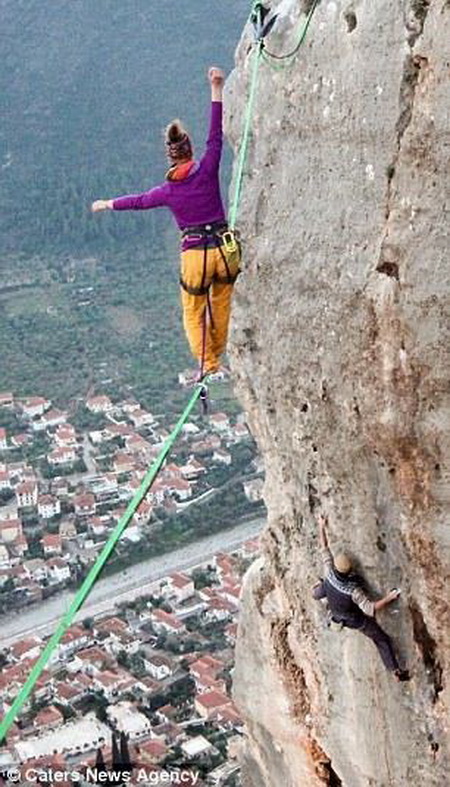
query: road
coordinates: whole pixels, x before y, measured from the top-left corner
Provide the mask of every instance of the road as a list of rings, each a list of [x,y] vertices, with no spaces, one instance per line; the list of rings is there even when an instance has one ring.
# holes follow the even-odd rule
[[[261,531],[265,518],[259,518],[205,538],[156,558],[152,558],[129,568],[119,573],[101,579],[97,582],[75,620],[81,620],[111,611],[119,601],[132,600],[151,591],[151,585],[159,579],[174,571],[187,569],[210,560],[215,553],[222,551],[231,551],[244,541],[257,535]],[[65,591],[57,596],[13,615],[0,616],[1,637],[0,649],[8,647],[17,640],[35,634],[45,637],[54,631],[59,620],[69,607],[74,595],[71,591]]]

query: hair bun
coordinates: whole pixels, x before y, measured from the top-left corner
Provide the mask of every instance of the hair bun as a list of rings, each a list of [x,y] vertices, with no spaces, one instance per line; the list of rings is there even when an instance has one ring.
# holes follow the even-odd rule
[[[166,134],[167,140],[171,143],[176,143],[181,141],[185,137],[186,133],[180,121],[175,119],[167,128]]]

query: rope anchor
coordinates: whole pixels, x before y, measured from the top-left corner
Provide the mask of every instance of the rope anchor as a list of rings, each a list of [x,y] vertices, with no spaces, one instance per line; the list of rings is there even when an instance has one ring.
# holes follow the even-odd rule
[[[264,6],[262,2],[257,2],[254,7],[252,12],[251,19],[254,29],[256,40],[262,43],[264,38],[267,36],[272,29],[278,17],[278,13],[272,15],[270,10]]]

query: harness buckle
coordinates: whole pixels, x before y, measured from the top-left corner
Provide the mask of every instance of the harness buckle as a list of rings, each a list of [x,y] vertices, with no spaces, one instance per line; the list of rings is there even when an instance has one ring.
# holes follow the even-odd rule
[[[235,252],[238,248],[236,239],[233,230],[227,230],[221,234],[222,241],[225,248],[227,252],[231,254]]]
[[[189,234],[183,237],[189,241],[195,241],[199,240],[199,241],[203,239],[203,235],[199,234]]]

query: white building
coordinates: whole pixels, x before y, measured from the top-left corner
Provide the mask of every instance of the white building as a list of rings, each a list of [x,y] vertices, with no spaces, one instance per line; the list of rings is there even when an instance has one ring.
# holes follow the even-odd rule
[[[17,518],[13,518],[9,519],[0,519],[0,542],[7,544],[11,544],[23,536],[22,521]]]
[[[28,418],[33,418],[38,416],[42,416],[47,409],[51,406],[51,402],[41,397],[32,397],[21,403],[21,408],[24,415]]]
[[[59,534],[46,533],[42,536],[41,543],[45,557],[59,555],[62,553],[62,540]]]
[[[126,527],[120,538],[120,542],[127,541],[134,543],[139,543],[143,537],[138,525],[131,524]]]
[[[76,461],[77,457],[76,451],[73,446],[59,446],[56,448],[47,455],[47,459],[49,463],[55,466],[60,465],[72,464]]]
[[[64,424],[67,418],[67,413],[56,409],[52,409],[45,413],[44,414],[41,419],[32,423],[33,431],[42,431],[48,428],[54,427],[59,425]]]
[[[118,487],[117,477],[112,474],[106,474],[104,475],[95,477],[90,484],[93,494],[98,495],[108,495],[112,494],[117,491]]]
[[[60,583],[69,580],[71,575],[70,568],[61,558],[55,557],[47,561],[47,565],[48,567],[50,580],[51,582]]]
[[[181,743],[181,749],[188,759],[192,759],[210,752],[213,748],[212,744],[207,739],[200,735],[191,738],[183,743]]]
[[[38,487],[36,483],[32,482],[25,482],[18,485],[15,489],[17,505],[19,508],[32,507],[36,507],[38,500]]]
[[[137,430],[145,426],[150,426],[155,424],[155,420],[152,414],[146,411],[139,407],[128,413],[128,416]]]
[[[156,609],[152,611],[152,624],[154,629],[158,634],[162,632],[169,634],[173,634],[180,633],[184,628],[183,624],[172,614],[168,613],[161,609]]]
[[[212,458],[214,462],[218,462],[227,465],[227,466],[231,465],[232,459],[231,454],[227,451],[218,447],[214,452]]]
[[[9,472],[5,470],[0,470],[0,490],[7,489],[11,489],[11,482],[9,474]]]
[[[195,424],[192,422],[188,422],[183,425],[182,429],[182,433],[186,435],[196,435],[200,432],[200,428]]]
[[[191,456],[185,464],[181,468],[181,472],[184,479],[188,481],[194,481],[206,473],[206,468],[198,460]]]
[[[109,727],[97,719],[93,713],[85,716],[81,719],[74,721],[69,721],[57,729],[48,731],[33,738],[19,741],[15,746],[15,751],[21,762],[28,760],[51,755],[55,753],[63,753],[73,755],[87,753],[95,750],[105,743],[109,743],[111,738],[111,731]]]
[[[94,517],[89,519],[88,526],[88,531],[92,536],[96,537],[100,537],[104,535],[107,530],[107,526],[105,521],[100,517]]]
[[[151,676],[153,678],[157,680],[163,680],[173,674],[173,670],[171,662],[166,658],[158,654],[152,655],[148,648],[144,649],[146,653],[144,660],[145,667]]]
[[[55,444],[60,447],[76,447],[77,441],[76,432],[74,428],[71,424],[66,424],[58,426],[56,430],[54,437]]]
[[[238,423],[234,428],[233,433],[233,437],[235,442],[239,442],[243,440],[246,440],[250,438],[250,434],[247,426],[242,423]]]
[[[40,582],[48,577],[48,572],[47,567],[45,561],[40,558],[35,558],[23,562],[23,566],[28,576],[35,581],[39,583]]]
[[[175,572],[168,578],[168,582],[170,590],[170,597],[175,598],[178,603],[182,603],[194,595],[195,591],[194,582],[192,578],[181,572]]]
[[[176,496],[180,501],[184,501],[190,498],[192,494],[191,486],[190,486],[189,482],[183,479],[173,478],[167,479],[167,488],[170,494],[176,495]]]
[[[153,506],[148,501],[144,499],[140,504],[133,517],[135,521],[138,525],[143,525],[148,523],[152,515],[153,510]]]
[[[60,502],[57,498],[50,495],[44,495],[39,498],[38,503],[38,515],[44,519],[49,519],[60,514],[61,512],[61,506]]]
[[[94,413],[105,413],[113,409],[113,405],[109,397],[104,395],[90,397],[87,401],[86,404],[87,409]]]
[[[151,734],[152,730],[150,720],[143,714],[138,711],[130,702],[122,701],[107,709],[108,716],[114,723],[117,729],[129,736],[130,740],[135,740]]]
[[[224,434],[230,430],[230,424],[228,416],[222,412],[212,413],[209,418],[209,421],[212,428],[217,431]]]
[[[91,636],[89,632],[80,626],[74,625],[66,631],[59,644],[54,652],[54,660],[65,661],[70,656],[74,654],[78,649],[86,647],[90,640]]]
[[[0,407],[12,407],[14,404],[14,397],[13,393],[9,392],[1,392],[0,395]]]
[[[11,564],[10,558],[8,550],[6,546],[0,543],[0,569],[2,570],[10,568]]]
[[[120,692],[128,691],[132,691],[135,685],[136,680],[127,675],[115,673],[108,670],[103,670],[92,678],[92,684],[96,686],[98,690],[102,691],[107,699],[111,702],[115,701],[117,699]]]

